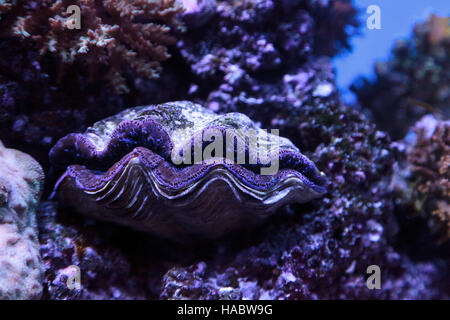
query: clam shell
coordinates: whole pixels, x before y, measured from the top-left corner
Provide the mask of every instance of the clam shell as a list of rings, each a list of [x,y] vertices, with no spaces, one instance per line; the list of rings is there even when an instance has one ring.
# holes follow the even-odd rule
[[[302,203],[322,195],[325,191],[326,180],[311,161],[304,156],[288,139],[280,137],[276,155],[280,165],[279,171],[271,175],[264,175],[257,171],[269,163],[258,161],[258,150],[254,150],[247,144],[233,144],[235,153],[240,147],[247,157],[256,160],[253,164],[239,164],[224,157],[214,157],[189,164],[174,164],[172,156],[179,154],[178,150],[194,150],[195,137],[212,128],[225,135],[226,130],[232,128],[250,132],[258,137],[270,137],[261,141],[274,141],[274,137],[260,129],[245,115],[237,113],[218,115],[193,102],[182,101],[128,109],[115,116],[96,123],[83,134],[71,134],[61,139],[51,150],[50,158],[55,170],[61,169],[65,170],[55,186],[55,194],[61,203],[74,208],[79,212],[102,220],[111,221],[160,236],[177,240],[193,237],[217,238],[234,229],[261,222],[281,206],[290,203]],[[269,153],[269,158],[273,162],[275,154]],[[201,148],[205,148],[205,143],[201,142]],[[259,148],[266,147],[261,142]]]

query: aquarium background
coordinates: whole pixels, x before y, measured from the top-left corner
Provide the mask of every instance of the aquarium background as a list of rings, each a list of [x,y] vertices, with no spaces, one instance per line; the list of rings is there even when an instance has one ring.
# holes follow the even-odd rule
[[[418,1],[398,0],[394,1],[386,0],[377,1],[373,0],[355,0],[354,3],[361,11],[361,16],[363,23],[360,31],[360,35],[355,36],[350,40],[353,49],[349,52],[342,53],[333,59],[333,64],[336,70],[336,81],[343,99],[347,103],[352,104],[356,102],[356,96],[348,89],[357,76],[363,75],[373,79],[373,62],[379,60],[387,60],[391,49],[395,40],[407,38],[411,35],[414,24],[424,20],[432,13],[449,16],[450,12],[450,4],[447,0]],[[365,21],[368,16],[365,9],[372,4],[378,5],[381,10],[381,21],[382,26],[381,30],[369,30],[365,25]]]

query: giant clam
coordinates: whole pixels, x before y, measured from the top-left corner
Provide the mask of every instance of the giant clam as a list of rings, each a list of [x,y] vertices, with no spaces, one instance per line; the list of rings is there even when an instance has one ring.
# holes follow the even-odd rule
[[[304,203],[325,193],[326,180],[322,172],[286,138],[278,137],[276,152],[268,152],[266,161],[261,161],[258,155],[268,144],[263,141],[276,141],[275,136],[260,129],[246,116],[239,113],[217,114],[197,104],[187,101],[179,101],[155,105],[135,107],[96,123],[82,134],[72,133],[59,140],[50,152],[50,159],[54,170],[64,171],[56,184],[54,194],[62,203],[74,208],[79,212],[102,220],[111,221],[137,229],[175,240],[197,237],[206,238],[217,238],[234,229],[262,221],[281,206],[290,203]],[[193,164],[183,162],[198,146],[203,152],[213,143],[226,135],[231,130],[239,130],[232,143],[224,145],[227,156],[231,148],[232,159],[214,149],[209,158],[196,159],[195,154]],[[262,174],[262,170],[269,167],[276,159],[280,168],[272,174]],[[247,134],[258,140],[257,148],[251,148]],[[246,163],[238,161],[238,153],[245,154]],[[212,130],[218,135],[204,139],[208,131]]]

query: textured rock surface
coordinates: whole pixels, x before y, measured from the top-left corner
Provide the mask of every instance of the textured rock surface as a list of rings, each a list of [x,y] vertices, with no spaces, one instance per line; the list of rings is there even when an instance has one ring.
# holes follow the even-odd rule
[[[0,299],[36,299],[41,297],[42,292],[43,270],[39,252],[39,247],[35,211],[40,198],[44,181],[44,175],[42,169],[36,161],[28,155],[16,150],[5,148],[0,141]]]
[[[427,235],[443,246],[442,251],[446,247],[450,247],[450,140],[450,121],[440,121],[428,114],[415,124],[405,138],[394,145],[399,159],[393,178],[392,185],[398,196],[396,204],[400,215],[407,220],[422,224],[423,228],[420,234]]]

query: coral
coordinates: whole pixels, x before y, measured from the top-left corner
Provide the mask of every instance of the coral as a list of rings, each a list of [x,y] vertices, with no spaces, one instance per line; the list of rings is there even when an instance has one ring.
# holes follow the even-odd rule
[[[0,299],[37,299],[41,297],[42,291],[43,270],[39,250],[35,212],[42,191],[44,176],[42,169],[34,159],[19,151],[5,148],[0,141]]]
[[[450,239],[450,209],[449,205],[450,199],[450,121],[438,123],[434,131],[430,137],[426,137],[424,128],[417,127],[417,140],[415,145],[408,155],[407,161],[411,164],[412,178],[417,182],[416,188],[420,195],[418,199],[422,198],[425,203],[431,198],[435,201],[434,209],[431,212],[430,218],[432,221],[430,224],[436,231],[441,233],[444,239]],[[430,212],[425,204],[420,211]]]
[[[450,121],[438,121],[432,115],[427,115],[414,125],[405,141],[399,142],[397,148],[403,150],[404,158],[401,172],[399,167],[397,175],[403,184],[398,181],[394,184],[402,200],[405,214],[420,216],[425,220],[431,234],[435,236],[438,243],[444,243],[450,239],[450,209],[448,204],[450,199]]]
[[[108,224],[95,220],[87,219],[69,210],[61,208],[57,202],[43,201],[38,208],[38,216],[39,238],[41,245],[41,253],[45,270],[45,277],[43,299],[144,299],[156,299],[160,296],[162,278],[169,267],[176,265],[186,265],[200,252],[204,250],[202,246],[193,248],[181,246],[166,240],[149,237],[148,233],[143,234],[114,224]],[[80,267],[81,288],[68,289],[67,282],[69,271],[75,266]]]
[[[112,221],[180,241],[189,236],[216,238],[236,228],[261,222],[281,206],[290,203],[305,203],[326,193],[326,180],[311,161],[303,155],[288,139],[267,133],[259,128],[245,115],[237,113],[219,115],[197,104],[187,101],[169,103],[132,108],[95,124],[83,134],[71,134],[61,139],[50,152],[50,160],[55,167],[69,165],[57,183],[56,190],[59,201],[83,213],[108,221]],[[272,146],[272,152],[263,160],[261,154],[271,141],[276,142],[278,147]],[[203,158],[207,149],[213,147],[215,152],[214,156],[209,152],[210,158]],[[182,156],[179,160],[189,160],[179,163],[174,154]],[[207,136],[214,137],[214,141],[205,140]],[[230,137],[236,135],[237,142]],[[231,156],[228,150],[234,150]],[[246,137],[254,143],[246,141]]]
[[[6,26],[7,34],[26,39],[32,39],[39,50],[40,56],[49,53],[60,61],[58,77],[71,76],[72,68],[68,70],[68,66],[79,68],[87,67],[91,81],[105,79],[117,93],[125,93],[129,91],[123,74],[129,69],[137,75],[150,78],[158,77],[161,68],[160,63],[170,57],[166,46],[174,44],[175,40],[170,34],[171,28],[183,28],[175,16],[183,10],[174,0],[160,0],[156,1],[140,0],[129,1],[121,0],[106,0],[102,1],[88,0],[77,1],[59,0],[47,0],[43,1],[23,1],[16,3],[13,9],[7,13],[12,21],[10,26]],[[79,29],[73,28],[75,22],[71,12],[66,11],[70,5],[77,5],[80,9],[81,25]]]
[[[448,57],[450,53],[450,18],[431,15],[426,22],[417,24],[410,39],[397,41],[392,51],[390,59],[386,62],[376,62],[375,67],[376,80],[372,82],[366,78],[359,78],[352,86],[352,90],[356,93],[361,107],[368,111],[380,128],[389,132],[393,138],[398,139],[403,138],[410,126],[426,114],[431,112],[441,119],[447,119],[450,115],[450,96],[449,77],[450,63]]]

